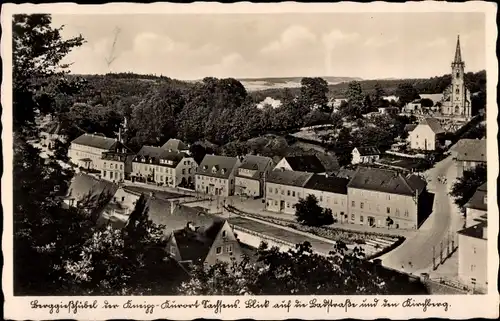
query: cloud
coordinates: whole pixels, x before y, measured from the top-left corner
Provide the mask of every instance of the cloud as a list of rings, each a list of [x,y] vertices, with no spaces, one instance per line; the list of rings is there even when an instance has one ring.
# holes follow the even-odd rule
[[[398,38],[397,37],[385,38],[383,36],[381,37],[371,37],[365,40],[364,45],[370,47],[374,47],[378,48],[386,46],[397,42]]]
[[[323,35],[321,39],[326,48],[332,49],[333,48],[340,43],[350,42],[353,41],[357,39],[359,35],[356,33],[349,33],[341,32],[343,31],[337,29],[333,29],[328,33]]]
[[[261,53],[270,53],[284,51],[289,50],[300,47],[304,45],[316,43],[317,37],[305,27],[298,25],[292,25],[284,31],[281,35],[279,40],[270,43],[261,49]]]

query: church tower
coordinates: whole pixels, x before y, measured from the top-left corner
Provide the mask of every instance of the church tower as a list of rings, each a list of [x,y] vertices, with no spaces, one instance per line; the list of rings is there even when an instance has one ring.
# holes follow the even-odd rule
[[[467,100],[468,93],[467,89],[465,85],[465,80],[464,78],[465,74],[464,70],[465,64],[462,59],[461,52],[460,43],[460,39],[458,35],[454,61],[451,63],[452,72],[451,74],[452,78],[450,106],[450,114],[456,116],[470,117],[470,102],[468,98]]]

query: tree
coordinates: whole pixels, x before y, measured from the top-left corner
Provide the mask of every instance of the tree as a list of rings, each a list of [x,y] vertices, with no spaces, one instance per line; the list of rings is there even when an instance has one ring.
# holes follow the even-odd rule
[[[12,26],[13,36],[12,58],[13,62],[13,111],[14,131],[33,126],[35,114],[38,107],[34,98],[40,90],[48,86],[47,81],[64,75],[69,65],[60,63],[73,48],[81,46],[85,40],[80,36],[65,40],[61,36],[62,27],[53,29],[51,16],[47,14],[34,14],[30,15],[20,14],[13,16]],[[50,94],[40,101],[50,104]]]
[[[361,83],[357,81],[353,81],[348,84],[348,88],[346,94],[347,101],[347,105],[340,109],[342,115],[352,118],[359,118],[364,112],[364,101],[365,97],[362,92]]]
[[[465,213],[465,206],[466,204],[474,194],[479,186],[481,186],[487,179],[487,166],[480,164],[475,167],[471,169],[465,170],[462,177],[455,181],[450,192],[450,196],[454,197],[454,203],[461,209],[462,213]]]
[[[318,201],[314,195],[309,195],[304,199],[300,199],[298,203],[294,205],[296,212],[295,214],[297,222],[309,226],[316,226],[329,225],[334,223],[334,221],[331,209],[324,209],[318,205]]]
[[[301,79],[301,83],[300,100],[309,110],[315,107],[322,111],[327,112],[331,112],[327,105],[328,100],[327,96],[328,92],[328,82],[322,78],[318,77],[310,78],[306,77]]]
[[[424,98],[420,100],[422,107],[424,107],[429,108],[434,106],[434,102],[430,99],[428,98]]]
[[[372,98],[373,106],[378,107],[385,107],[383,103],[383,97],[386,96],[386,92],[385,91],[381,86],[379,82],[377,82],[374,87]]]
[[[219,263],[208,268],[195,267],[190,280],[183,283],[179,288],[179,295],[329,295],[349,295],[358,294],[362,295],[377,294],[426,294],[427,290],[421,282],[411,282],[406,275],[391,271],[364,259],[364,253],[360,248],[356,248],[348,250],[345,244],[338,242],[327,257],[314,253],[310,243],[304,242],[285,252],[280,251],[277,247],[268,247],[266,243],[261,244],[255,255],[256,262],[247,259],[239,263]]]
[[[404,83],[399,84],[396,90],[396,94],[399,98],[399,100],[400,104],[404,106],[405,105],[410,102],[411,102],[416,99],[419,99],[420,97],[417,90],[415,88],[412,83],[408,82],[404,82]]]

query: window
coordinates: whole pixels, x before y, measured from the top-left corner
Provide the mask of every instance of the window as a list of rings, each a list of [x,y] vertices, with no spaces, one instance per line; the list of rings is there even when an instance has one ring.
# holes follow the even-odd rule
[[[113,172],[110,172],[110,178],[113,179]]]
[[[295,197],[295,193],[296,195],[295,191],[292,191],[292,196]],[[485,203],[486,203],[486,202],[485,201]]]
[[[456,78],[460,78],[460,72],[457,72],[456,74]]]
[[[290,190],[287,190],[287,196],[290,196]]]
[[[353,220],[354,222],[355,218],[355,214],[352,214],[351,216],[351,220]]]
[[[360,218],[360,222],[363,222],[363,216],[361,214]]]
[[[286,202],[286,207],[289,208],[290,207],[290,203],[288,202]]]
[[[391,197],[389,193],[387,196],[387,200],[391,200]]]
[[[269,193],[272,193],[272,188],[270,186],[269,191]]]
[[[274,201],[276,207],[278,205],[278,201]]]
[[[390,207],[387,207],[386,209],[386,213],[389,214],[390,214]]]
[[[405,209],[405,214],[404,212],[405,217],[408,217],[409,216],[409,212],[408,209]]]
[[[476,247],[474,247],[473,250],[474,254],[476,254]]]
[[[396,217],[397,216],[399,216],[400,212],[398,208],[395,210]]]
[[[222,231],[222,237],[226,237],[226,231]]]
[[[354,207],[355,207],[355,201],[352,201],[351,206]]]
[[[334,204],[337,204],[338,202],[336,198],[334,198]]]
[[[284,195],[284,190],[281,190],[281,195]]]
[[[226,248],[226,252],[228,253],[232,253],[233,251],[232,245],[227,245]]]
[[[460,92],[458,88],[456,90],[456,94],[460,94],[458,93]]]
[[[189,174],[191,174],[192,170],[192,168],[189,168],[188,171]]]
[[[473,263],[471,266],[471,271],[472,273],[475,269],[475,265]]]
[[[363,209],[364,208],[364,204],[362,201],[360,204],[360,208]]]
[[[105,169],[106,165],[106,162],[104,162],[103,166]]]
[[[123,195],[121,200],[123,201],[121,202],[125,201],[125,197]]]
[[[182,169],[182,173],[184,176],[185,172],[185,169]]]
[[[222,253],[222,247],[217,247],[216,250],[216,254],[218,255]]]
[[[171,254],[175,254],[176,250],[176,247],[175,246],[171,246],[170,248],[170,252]]]
[[[103,171],[103,177],[106,177],[106,171]]]
[[[320,199],[320,203],[321,202],[323,201],[323,197],[321,195],[319,199]]]

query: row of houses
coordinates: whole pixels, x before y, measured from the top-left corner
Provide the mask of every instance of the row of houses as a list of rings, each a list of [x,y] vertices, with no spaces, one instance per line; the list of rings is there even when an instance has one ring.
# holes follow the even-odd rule
[[[408,229],[417,229],[419,222],[420,203],[425,194],[426,182],[418,176],[411,174],[406,175],[392,170],[360,166],[350,177],[328,176],[311,173],[281,170],[276,170],[271,173],[266,181],[266,207],[268,211],[290,214],[295,213],[294,205],[302,198],[313,195],[317,198],[320,206],[330,208],[334,216],[339,222],[366,225],[374,227],[390,227]]]

